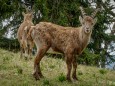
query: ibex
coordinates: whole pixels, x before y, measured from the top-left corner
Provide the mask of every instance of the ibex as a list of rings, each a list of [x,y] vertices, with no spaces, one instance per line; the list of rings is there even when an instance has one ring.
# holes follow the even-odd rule
[[[37,46],[37,54],[34,63],[34,71],[33,76],[34,76],[36,80],[38,80],[42,77],[43,77],[40,67],[40,62],[44,55],[48,50],[50,48],[51,48],[56,51],[63,53],[65,57],[65,59],[67,66],[67,74],[66,79],[69,81],[71,81],[71,76],[70,78],[72,67],[73,67],[72,77],[74,80],[78,80],[77,75],[76,77],[76,72],[77,64],[75,55],[80,55],[86,47],[87,46],[91,36],[93,27],[98,19],[94,18],[97,12],[98,12],[98,8],[94,13],[93,12],[91,16],[87,16],[82,7],[80,7],[81,12],[82,14],[82,18],[80,15],[79,19],[82,26],[76,28],[74,27],[65,27],[61,26],[48,22],[41,22],[35,26],[32,27],[29,32],[28,35],[29,38],[34,41],[36,46]]]
[[[31,27],[31,26],[35,25],[32,23],[32,12],[28,12],[28,9],[26,9],[27,13],[22,12],[22,14],[24,17],[24,19],[18,30],[17,35],[18,40],[20,44],[21,53],[20,56],[22,58],[24,52],[25,54],[25,58],[26,60],[28,56],[31,57],[32,49],[32,48],[34,44],[32,41],[27,40],[27,34],[29,30]]]

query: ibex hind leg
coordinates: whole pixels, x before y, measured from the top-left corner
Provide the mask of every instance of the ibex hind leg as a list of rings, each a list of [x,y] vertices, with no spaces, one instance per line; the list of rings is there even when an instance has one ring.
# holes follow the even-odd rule
[[[24,51],[25,51],[24,54],[25,60],[28,60],[29,55],[28,54],[28,48],[26,47]]]
[[[28,53],[29,57],[29,59],[33,59],[32,58],[33,51],[32,50],[34,46],[34,43],[32,41],[29,47]]]
[[[29,58],[31,61],[32,57],[32,49],[29,49]]]
[[[28,59],[31,60],[32,58],[32,48],[31,50],[29,46],[28,49]]]
[[[20,46],[20,59],[21,59],[25,56],[23,55],[24,53],[24,48]]]
[[[38,79],[44,76],[43,75],[40,68],[40,62],[44,55],[47,51],[49,48],[49,46],[45,45],[43,46],[41,46],[38,51],[37,54],[37,55],[34,62],[34,71],[33,75],[36,80],[40,80]]]

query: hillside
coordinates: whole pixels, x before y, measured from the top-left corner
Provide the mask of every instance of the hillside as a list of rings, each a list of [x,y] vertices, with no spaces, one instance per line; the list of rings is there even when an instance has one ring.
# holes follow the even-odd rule
[[[115,71],[104,69],[97,68],[95,67],[80,65],[78,65],[77,73],[79,80],[79,81],[71,83],[65,81],[66,70],[66,66],[65,62],[61,59],[51,58],[47,58],[46,56],[42,59],[41,64],[41,68],[43,73],[45,77],[39,81],[37,81],[33,78],[32,74],[33,70],[33,63],[35,56],[34,56],[32,60],[26,61],[24,59],[20,59],[19,57],[19,53],[14,53],[4,50],[0,49],[0,86],[115,86]]]

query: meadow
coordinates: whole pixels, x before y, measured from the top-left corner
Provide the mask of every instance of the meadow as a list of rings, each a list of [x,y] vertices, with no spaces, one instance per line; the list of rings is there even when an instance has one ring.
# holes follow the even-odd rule
[[[66,77],[66,65],[63,59],[60,59],[55,57],[53,58],[49,56],[44,56],[44,57],[41,62],[41,66],[42,72],[44,76],[44,78],[38,81],[36,81],[33,77],[32,72],[33,74],[33,65],[35,56],[30,60],[28,60],[20,59],[19,54],[21,53],[14,53],[6,50],[0,49],[0,86],[115,86],[115,71],[112,70],[99,68],[91,66],[81,65],[79,64],[77,69],[78,81],[74,81],[71,83],[67,81],[66,80],[65,75]]]

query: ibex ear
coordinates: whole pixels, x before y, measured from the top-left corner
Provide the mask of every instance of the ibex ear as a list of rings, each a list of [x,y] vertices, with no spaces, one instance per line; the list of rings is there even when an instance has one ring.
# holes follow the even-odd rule
[[[22,13],[23,17],[25,14],[23,11]]]
[[[83,19],[80,15],[79,17],[79,20],[81,24],[83,23]]]
[[[97,18],[95,18],[94,21],[94,26],[96,24],[97,20]]]

